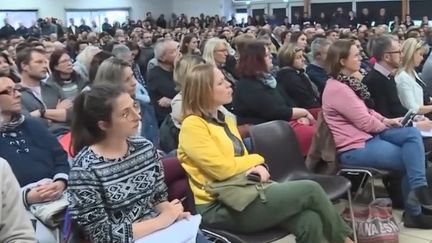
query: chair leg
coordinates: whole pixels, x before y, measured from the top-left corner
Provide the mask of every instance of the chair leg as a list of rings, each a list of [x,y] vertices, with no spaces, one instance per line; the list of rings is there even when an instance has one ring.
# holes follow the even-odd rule
[[[350,211],[350,213],[352,221],[353,237],[354,239],[352,240],[356,243],[358,242],[357,240],[356,225],[355,220],[354,211],[352,203],[351,194],[350,190],[349,189],[347,193],[348,195],[348,200]]]
[[[375,184],[375,179],[373,175],[371,178],[371,185],[372,199],[374,200],[376,199],[375,190],[375,186],[374,188]]]
[[[363,176],[361,181],[354,195],[354,202],[357,198],[357,197],[363,193],[364,186],[367,184],[369,178],[368,175],[369,174],[363,173]]]

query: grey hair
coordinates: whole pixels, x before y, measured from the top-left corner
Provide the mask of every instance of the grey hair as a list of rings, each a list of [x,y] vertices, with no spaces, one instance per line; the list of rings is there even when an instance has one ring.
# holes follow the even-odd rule
[[[119,45],[115,45],[112,51],[112,54],[116,57],[120,59],[124,59],[123,57],[131,52],[131,50],[126,45],[120,44]]]
[[[385,35],[378,36],[371,40],[370,39],[369,48],[371,53],[370,54],[375,57],[377,61],[381,61],[383,59],[385,52],[387,52],[391,46],[392,42],[393,41],[397,41],[396,37],[392,35],[387,34],[383,34]]]
[[[331,41],[325,38],[316,38],[316,39],[312,41],[311,46],[311,51],[313,58],[316,58],[319,54],[320,56],[321,49],[327,46],[331,45]]]
[[[101,83],[107,83],[118,84],[122,82],[125,68],[130,67],[129,63],[126,62],[120,59],[113,57],[111,57],[102,62],[98,69],[95,79],[94,84]]]
[[[165,51],[167,43],[171,42],[174,40],[166,39],[159,39],[155,44],[154,49],[154,53],[156,61],[157,60],[161,60],[161,58],[165,55]]]

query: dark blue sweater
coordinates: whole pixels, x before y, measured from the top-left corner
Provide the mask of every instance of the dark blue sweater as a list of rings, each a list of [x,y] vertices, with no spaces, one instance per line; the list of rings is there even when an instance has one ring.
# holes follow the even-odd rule
[[[22,187],[31,183],[33,183],[45,178],[55,179],[53,180],[62,179],[67,181],[70,168],[67,158],[67,155],[55,137],[51,135],[47,128],[42,122],[32,118],[26,118],[23,124],[12,130],[5,132],[0,132],[0,156],[6,159],[9,163],[14,173]]]
[[[322,68],[314,64],[309,64],[306,68],[306,72],[312,82],[317,86],[320,93],[321,94],[322,94],[326,83],[329,78],[329,77],[325,70]]]

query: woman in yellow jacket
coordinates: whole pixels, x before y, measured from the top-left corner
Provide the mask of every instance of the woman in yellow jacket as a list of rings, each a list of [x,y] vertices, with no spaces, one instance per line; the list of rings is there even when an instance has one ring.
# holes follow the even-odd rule
[[[317,243],[325,239],[333,243],[353,242],[348,236],[352,233],[350,229],[341,218],[323,190],[316,182],[302,180],[280,183],[275,183],[266,188],[264,192],[267,200],[264,204],[258,197],[241,212],[231,209],[218,201],[201,186],[212,182],[226,180],[240,173],[258,173],[262,182],[269,181],[270,175],[264,163],[264,158],[257,154],[249,154],[241,140],[234,120],[218,111],[219,107],[232,101],[232,90],[229,83],[218,69],[210,64],[200,64],[193,68],[187,75],[182,90],[183,99],[182,108],[184,116],[179,137],[178,157],[189,176],[189,180],[195,199],[198,212],[202,214],[204,224],[217,228],[240,233],[250,233],[262,231],[274,227],[279,227],[296,236],[296,241],[300,243]]]

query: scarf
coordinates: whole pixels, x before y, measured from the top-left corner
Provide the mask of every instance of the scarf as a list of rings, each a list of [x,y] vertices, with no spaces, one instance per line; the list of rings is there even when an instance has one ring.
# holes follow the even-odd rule
[[[265,85],[271,88],[276,88],[277,84],[277,82],[273,75],[270,74],[270,73],[266,73],[264,74],[260,77],[259,78],[260,81]]]
[[[16,128],[21,125],[24,121],[25,120],[25,116],[21,114],[15,114],[17,115],[13,115],[11,121],[8,122],[0,123],[0,132],[4,132],[15,129]]]
[[[364,84],[359,80],[354,77],[350,76],[347,76],[341,73],[337,76],[337,80],[349,86],[355,93],[359,98],[363,100],[368,108],[373,109],[375,106],[374,102],[371,98],[370,92],[368,90],[367,86]]]

